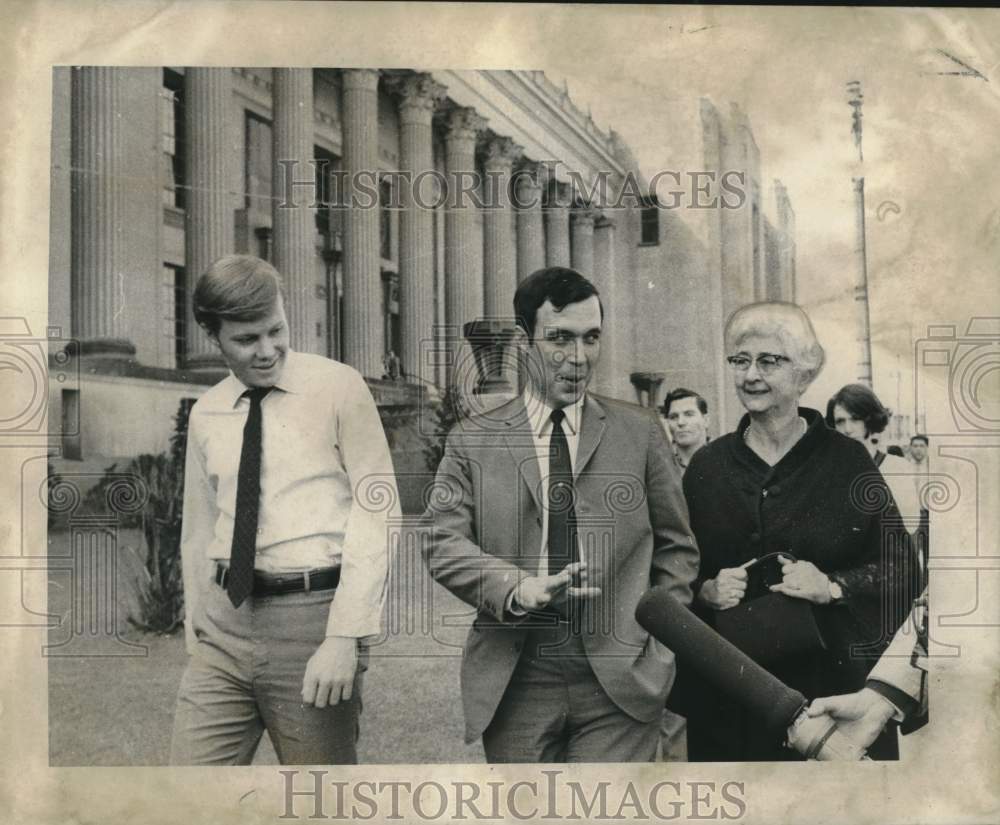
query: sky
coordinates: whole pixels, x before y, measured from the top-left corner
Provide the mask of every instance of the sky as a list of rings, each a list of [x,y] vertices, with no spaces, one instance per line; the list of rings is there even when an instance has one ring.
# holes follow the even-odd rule
[[[550,78],[567,80],[571,98],[603,128],[614,127],[630,143],[646,175],[671,166],[672,151],[662,137],[670,131],[670,107],[679,99],[708,96],[720,109],[735,101],[748,114],[761,155],[764,189],[777,177],[787,186],[796,215],[798,301],[807,309],[828,352],[827,368],[805,401],[820,407],[833,390],[857,377],[856,319],[852,292],[856,236],[852,176],[859,173],[845,84],[859,79],[864,93],[863,136],[870,306],[876,391],[887,405],[909,414],[920,411],[913,380],[916,341],[925,336],[929,325],[953,325],[961,337],[973,315],[1000,315],[1000,179],[996,148],[1000,125],[1000,13],[991,10],[705,8],[617,9],[577,39],[573,52],[598,54],[583,70],[567,51],[545,65]],[[1000,370],[993,369],[979,388],[993,405],[1000,401]]]

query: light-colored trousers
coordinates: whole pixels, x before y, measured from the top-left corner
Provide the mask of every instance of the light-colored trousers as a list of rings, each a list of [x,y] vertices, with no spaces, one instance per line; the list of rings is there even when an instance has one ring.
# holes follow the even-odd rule
[[[266,728],[281,764],[356,764],[361,702],[362,673],[367,667],[367,651],[359,651],[358,669],[351,700],[321,709],[303,704],[301,694],[306,663],[325,638],[330,604],[336,589],[249,598],[236,610],[224,590],[211,580],[191,619],[198,643],[183,677],[178,695],[171,748],[171,765],[248,765]]]

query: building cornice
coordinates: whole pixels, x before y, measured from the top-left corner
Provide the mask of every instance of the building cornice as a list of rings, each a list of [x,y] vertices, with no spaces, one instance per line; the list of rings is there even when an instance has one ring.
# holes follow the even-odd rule
[[[610,139],[595,126],[590,128],[585,125],[586,117],[575,108],[561,106],[548,90],[532,78],[532,72],[517,70],[495,71],[445,71],[433,72],[435,79],[447,86],[450,99],[457,105],[472,107],[490,120],[490,126],[496,134],[510,137],[525,147],[525,155],[534,160],[559,160],[566,167],[556,171],[565,180],[565,169],[590,174],[604,169],[622,177],[628,170],[609,148]],[[551,141],[552,136],[560,142],[558,146]]]

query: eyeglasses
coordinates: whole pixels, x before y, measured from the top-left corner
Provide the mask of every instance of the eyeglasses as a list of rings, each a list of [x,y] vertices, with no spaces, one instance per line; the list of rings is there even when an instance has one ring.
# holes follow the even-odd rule
[[[782,364],[793,360],[786,356],[768,353],[763,353],[754,358],[744,354],[730,355],[726,359],[732,369],[737,372],[744,372],[748,371],[752,363],[756,363],[758,372],[763,375],[768,375],[780,368]]]

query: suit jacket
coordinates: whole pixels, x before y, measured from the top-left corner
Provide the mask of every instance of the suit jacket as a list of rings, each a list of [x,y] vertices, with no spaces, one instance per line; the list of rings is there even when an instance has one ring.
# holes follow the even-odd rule
[[[900,730],[905,734],[917,729],[927,722],[928,712],[927,658],[928,638],[928,594],[926,589],[915,602],[909,617],[896,633],[889,646],[869,674],[866,686],[875,690],[891,701],[903,714],[903,724]]]
[[[584,403],[575,468],[576,511],[581,558],[588,563],[588,584],[603,589],[600,597],[582,602],[585,650],[596,676],[610,698],[627,714],[644,722],[658,719],[675,674],[673,654],[649,636],[633,618],[638,599],[652,585],[666,585],[681,603],[691,602],[691,584],[698,571],[698,551],[690,528],[680,478],[660,424],[653,413],[619,402],[588,395]],[[527,631],[524,620],[504,611],[507,598],[520,579],[537,574],[542,540],[542,506],[545,496],[524,401],[520,397],[484,415],[460,422],[449,435],[426,515],[431,521],[424,557],[434,579],[479,611],[465,643],[461,679],[467,742],[475,741],[489,725],[520,656]]]

